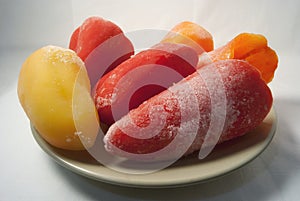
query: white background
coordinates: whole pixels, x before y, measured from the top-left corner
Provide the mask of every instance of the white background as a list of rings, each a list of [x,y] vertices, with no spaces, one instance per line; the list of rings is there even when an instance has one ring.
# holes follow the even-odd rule
[[[166,1],[162,0],[140,1],[136,0],[62,1],[32,1],[0,0],[0,124],[1,137],[0,142],[0,200],[178,200],[244,200],[273,201],[277,200],[288,201],[298,200],[300,181],[300,90],[299,84],[300,64],[300,1],[293,0],[233,1],[212,0],[206,1],[178,0]],[[118,24],[125,32],[147,28],[170,29],[177,23],[184,20],[197,22],[211,32],[214,37],[216,47],[224,44],[239,33],[244,32],[251,32],[264,34],[268,38],[269,44],[279,54],[279,66],[274,79],[270,86],[274,96],[274,103],[278,118],[278,126],[275,138],[265,152],[249,164],[229,175],[207,183],[181,188],[155,190],[120,187],[93,181],[77,175],[59,166],[42,151],[32,137],[29,126],[29,122],[18,101],[16,91],[17,78],[22,63],[31,52],[43,46],[50,44],[67,47],[70,36],[74,28],[80,24],[84,19],[92,15],[97,15],[111,20]]]

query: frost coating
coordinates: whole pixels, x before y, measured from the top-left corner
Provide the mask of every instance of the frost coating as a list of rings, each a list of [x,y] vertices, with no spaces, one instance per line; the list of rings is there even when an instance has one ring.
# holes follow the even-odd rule
[[[106,148],[110,152],[128,158],[136,160],[144,160],[151,155],[148,153],[159,153],[151,156],[157,160],[167,160],[176,159],[181,151],[187,146],[186,155],[198,150],[200,159],[205,158],[210,152],[216,144],[244,134],[259,125],[267,114],[270,108],[272,98],[269,89],[261,79],[259,73],[245,62],[239,61],[229,60],[214,63],[203,68],[167,90],[152,98],[138,108],[131,111],[129,115],[140,124],[148,118],[138,118],[140,115],[145,113],[153,107],[159,105],[168,108],[165,126],[153,141],[134,139],[139,134],[131,130],[129,131],[133,139],[125,137],[128,134],[122,132],[127,126],[127,115],[110,128],[105,137]],[[168,148],[161,149],[156,145],[162,143]],[[191,138],[193,140],[191,146],[188,144]],[[264,111],[265,105],[268,105],[268,110]],[[191,101],[194,95],[197,101]],[[125,141],[119,141],[119,136]],[[200,117],[197,116],[197,112],[200,112]],[[163,152],[169,148],[169,152]],[[177,101],[172,103],[173,99]],[[231,76],[228,75],[230,71]]]
[[[84,67],[85,69],[83,61],[79,58],[75,52],[69,49],[64,48],[50,45],[42,48],[44,51],[43,50],[44,56],[44,62],[49,62],[53,64],[57,64],[61,63],[68,64],[75,64],[81,67]]]

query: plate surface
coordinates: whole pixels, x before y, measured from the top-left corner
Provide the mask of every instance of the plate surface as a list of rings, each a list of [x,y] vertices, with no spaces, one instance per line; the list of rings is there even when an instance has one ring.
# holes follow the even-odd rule
[[[68,169],[76,173],[87,177],[93,179],[108,183],[125,186],[149,188],[157,188],[181,186],[202,182],[227,174],[243,166],[261,154],[270,143],[275,133],[276,127],[276,115],[273,108],[264,120],[261,125],[254,130],[243,136],[218,145],[215,148],[205,159],[201,160],[197,159],[197,153],[181,159],[169,167],[159,171],[149,174],[136,175],[123,173],[115,171],[104,166],[99,163],[86,151],[69,151],[56,148],[52,146],[42,139],[32,125],[31,126],[32,132],[35,139],[42,149],[57,162]]]

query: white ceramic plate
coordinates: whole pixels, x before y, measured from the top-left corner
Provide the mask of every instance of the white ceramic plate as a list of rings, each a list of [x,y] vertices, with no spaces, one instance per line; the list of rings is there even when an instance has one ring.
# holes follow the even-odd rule
[[[32,127],[32,132],[35,139],[42,149],[61,165],[74,172],[92,179],[98,180],[103,182],[125,186],[155,188],[180,186],[202,182],[227,174],[243,166],[258,156],[270,143],[275,133],[276,127],[276,115],[273,108],[261,124],[261,125],[249,133],[236,139],[217,145],[207,158],[203,160],[199,160],[195,154],[181,159],[169,167],[154,173],[149,174],[137,175],[128,174],[114,171],[100,164],[86,151],[68,151],[55,148],[42,139],[36,130]]]

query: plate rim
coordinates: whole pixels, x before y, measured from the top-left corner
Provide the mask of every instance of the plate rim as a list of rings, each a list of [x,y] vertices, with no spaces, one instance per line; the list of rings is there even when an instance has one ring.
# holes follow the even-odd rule
[[[277,127],[277,116],[274,107],[272,107],[265,119],[269,118],[272,122],[271,128],[270,128],[266,138],[263,142],[264,146],[255,154],[247,160],[241,162],[229,169],[217,173],[211,176],[204,178],[200,179],[196,177],[192,180],[180,180],[176,182],[166,182],[162,181],[156,182],[136,181],[128,179],[126,180],[121,180],[109,179],[109,178],[78,166],[66,160],[59,156],[50,149],[52,148],[62,150],[62,149],[56,148],[49,144],[40,136],[38,132],[34,127],[32,123],[30,123],[30,127],[34,138],[37,143],[43,151],[47,154],[56,162],[60,165],[76,174],[98,181],[106,183],[120,186],[142,188],[160,188],[181,187],[207,182],[224,176],[230,174],[235,171],[246,165],[258,157],[269,145],[272,141],[275,135]],[[121,174],[127,177],[131,174],[121,173],[110,169],[112,171],[117,174]],[[165,168],[157,172],[165,171],[169,168]],[[103,166],[104,169],[109,169],[108,167]],[[150,174],[155,174],[155,172]]]

